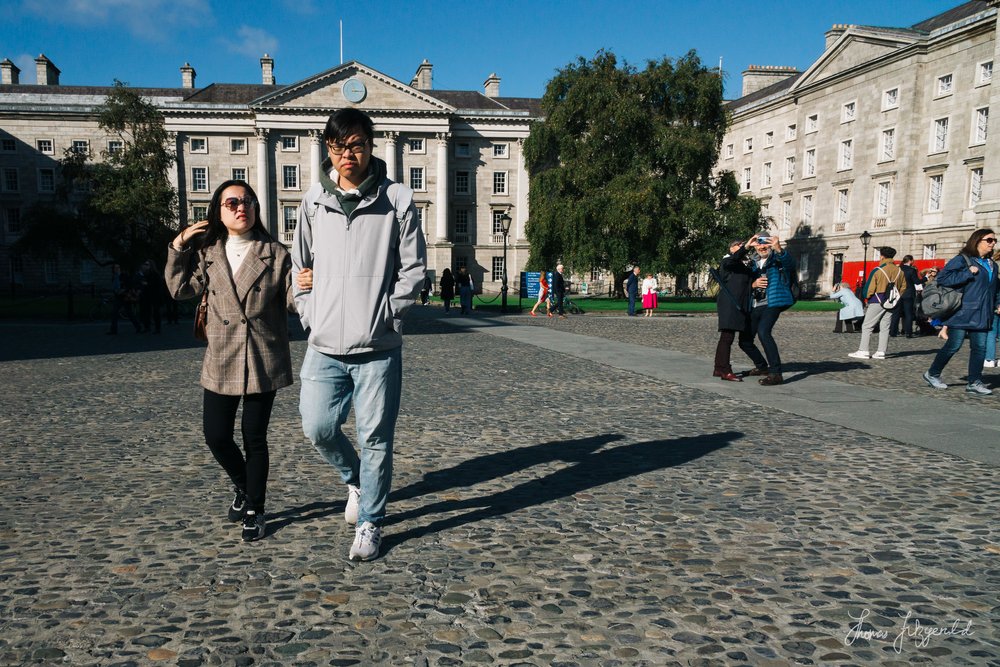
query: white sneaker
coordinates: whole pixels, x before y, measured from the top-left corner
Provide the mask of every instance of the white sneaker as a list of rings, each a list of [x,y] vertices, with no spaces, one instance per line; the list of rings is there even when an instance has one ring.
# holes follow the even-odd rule
[[[360,524],[356,529],[356,536],[351,548],[349,556],[351,560],[364,561],[372,560],[378,556],[381,539],[381,528],[367,521]]]
[[[886,357],[885,353],[877,351],[871,355],[871,359],[879,359],[884,360]]]
[[[357,524],[359,511],[359,504],[361,492],[359,487],[348,484],[348,495],[345,507],[344,514],[345,522],[349,525],[353,525]]]
[[[939,376],[931,376],[928,370],[922,376],[926,383],[930,386],[936,389],[947,389],[948,385],[941,380]]]
[[[998,367],[998,362],[995,360],[985,360],[983,366],[985,368],[994,368]]]
[[[858,350],[860,351],[853,352],[848,355],[849,357],[861,359],[869,359],[871,355],[867,352],[865,352]]]

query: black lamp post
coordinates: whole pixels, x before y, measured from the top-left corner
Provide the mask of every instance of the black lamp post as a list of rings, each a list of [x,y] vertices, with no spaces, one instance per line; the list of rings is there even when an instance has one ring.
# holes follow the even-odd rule
[[[503,234],[503,260],[502,275],[501,298],[501,312],[505,314],[507,303],[508,282],[507,263],[507,249],[508,239],[512,218],[507,213],[503,213],[500,217],[500,221]]]
[[[866,229],[860,236],[864,251],[863,264],[862,285],[867,276],[867,257],[868,247],[871,241],[872,236]]]

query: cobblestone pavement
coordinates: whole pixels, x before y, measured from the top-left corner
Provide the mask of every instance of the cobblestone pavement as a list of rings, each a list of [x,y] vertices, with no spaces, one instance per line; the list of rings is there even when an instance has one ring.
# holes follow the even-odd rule
[[[268,537],[247,546],[225,518],[229,488],[200,438],[199,347],[190,341],[189,324],[167,330],[163,336],[104,336],[99,326],[0,325],[3,453],[0,482],[0,664],[95,665],[728,665],[856,664],[1000,665],[999,475],[996,468],[789,414],[769,414],[750,421],[738,401],[442,323],[430,307],[414,317],[406,337],[404,399],[398,428],[395,479],[382,558],[355,565],[345,560],[352,533],[342,521],[344,488],[300,434],[296,387],[279,392],[272,423]],[[658,340],[709,350],[713,332],[697,342],[692,318],[579,318],[544,325],[656,345]],[[791,348],[848,347],[846,337],[827,342],[825,321],[792,317],[779,322],[779,335]],[[892,377],[851,365],[837,379],[869,383]],[[293,345],[296,366],[305,352],[301,335]],[[789,363],[811,363],[803,355],[789,355]]]

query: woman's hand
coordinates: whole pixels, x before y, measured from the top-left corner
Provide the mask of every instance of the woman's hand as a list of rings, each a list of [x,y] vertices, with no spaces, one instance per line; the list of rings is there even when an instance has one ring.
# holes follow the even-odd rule
[[[298,289],[301,291],[308,291],[312,289],[313,283],[313,273],[311,269],[302,269],[297,275],[296,281]]]
[[[974,265],[969,267],[970,272],[974,274],[978,273],[979,269],[979,267]]]
[[[203,220],[189,226],[182,230],[172,242],[173,248],[178,251],[182,251],[186,245],[197,234],[206,233],[208,225],[208,220]]]

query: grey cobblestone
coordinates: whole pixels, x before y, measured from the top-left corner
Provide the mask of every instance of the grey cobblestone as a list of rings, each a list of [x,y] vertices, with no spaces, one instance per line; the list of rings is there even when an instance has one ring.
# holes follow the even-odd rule
[[[407,329],[403,406],[398,429],[395,482],[381,559],[357,565],[345,560],[353,532],[342,521],[344,488],[300,434],[296,388],[279,392],[271,432],[272,454],[268,537],[248,546],[225,518],[228,485],[201,440],[198,371],[202,352],[184,326],[158,337],[105,337],[97,326],[2,325],[4,466],[0,467],[0,664],[145,665],[643,665],[934,664],[1000,665],[1000,541],[997,530],[1000,489],[997,468],[785,413],[749,417],[742,402],[439,322],[434,309],[423,309]],[[606,338],[666,346],[710,357],[716,333],[694,318],[657,318],[647,321],[582,317],[538,324]],[[813,348],[848,350],[848,335],[826,343],[827,318],[791,317],[778,323],[790,363],[836,363]],[[837,379],[865,383],[906,376],[914,354],[891,361],[893,372],[845,366]],[[892,640],[919,620],[921,630],[967,630],[967,634],[903,636],[898,654]],[[293,345],[296,366],[305,350],[300,336]],[[867,636],[849,634],[862,616]]]

